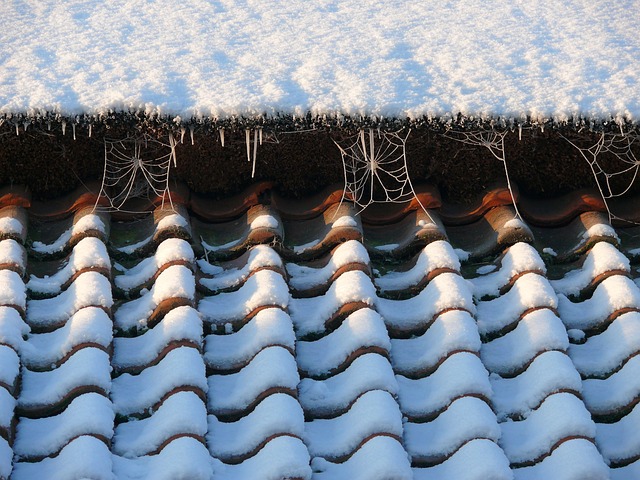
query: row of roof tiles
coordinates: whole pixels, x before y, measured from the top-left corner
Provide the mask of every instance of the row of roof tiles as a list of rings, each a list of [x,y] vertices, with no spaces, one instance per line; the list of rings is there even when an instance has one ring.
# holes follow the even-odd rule
[[[505,478],[634,478],[640,476],[639,409],[640,296],[629,257],[620,251],[618,235],[599,213],[576,211],[567,224],[544,231],[514,220],[512,206],[493,205],[471,224],[444,227],[435,211],[408,210],[377,226],[354,215],[352,206],[335,198],[304,218],[260,202],[231,217],[213,222],[174,200],[174,209],[158,208],[145,220],[120,222],[93,209],[95,198],[86,197],[50,216],[26,207],[16,194],[0,211],[0,396],[0,479],[160,478],[364,478]],[[537,231],[554,241],[555,265],[546,264],[532,246]],[[468,251],[476,258],[497,254],[469,276]]]

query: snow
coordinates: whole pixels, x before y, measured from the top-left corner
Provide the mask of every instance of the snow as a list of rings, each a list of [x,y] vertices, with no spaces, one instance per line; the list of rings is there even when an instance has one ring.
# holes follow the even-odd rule
[[[197,308],[207,321],[220,325],[229,322],[243,319],[259,307],[270,306],[276,306],[282,308],[286,308],[289,302],[289,293],[288,288],[282,276],[278,273],[268,270],[259,270],[249,277],[239,290],[202,298]]]
[[[19,270],[24,271],[26,262],[26,253],[23,247],[19,243],[12,239],[7,239],[0,241],[0,265],[13,265],[18,266]]]
[[[477,398],[471,397],[462,397],[452,402],[447,409],[431,422],[421,423],[405,422],[405,443],[408,452],[414,459],[422,457],[427,459],[450,455],[467,442],[476,438],[486,438],[497,442],[501,434],[495,415],[487,403]]]
[[[316,416],[322,417],[338,412],[343,412],[357,398],[364,393],[375,389],[386,391],[395,396],[398,391],[398,385],[389,361],[381,355],[374,353],[370,353],[358,357],[350,364],[346,370],[324,380],[315,380],[308,378],[303,378],[298,386],[299,400],[304,409]]]
[[[616,242],[620,242],[620,239],[612,226],[607,224],[602,223],[598,223],[591,226],[587,231],[582,234],[582,239],[587,240],[594,237],[608,237],[616,241]]]
[[[194,262],[194,254],[189,243],[182,239],[174,238],[170,238],[161,242],[153,256],[146,258],[130,269],[125,269],[123,275],[115,276],[114,282],[117,287],[126,290],[130,290],[139,286],[150,280],[158,271],[162,267],[168,263],[181,261],[189,263]]]
[[[55,416],[35,419],[21,418],[18,424],[16,438],[13,448],[17,458],[26,457],[50,456],[60,451],[70,440],[81,435],[98,435],[110,440],[113,435],[114,412],[110,401],[103,396],[95,393],[87,393],[74,399],[63,412]]]
[[[93,237],[87,237],[80,240],[75,246],[64,267],[58,270],[54,275],[41,278],[31,275],[26,287],[32,291],[48,294],[58,294],[62,286],[77,273],[84,269],[93,268],[103,269],[108,272],[111,270],[111,265],[105,244],[100,239]]]
[[[98,388],[108,393],[111,387],[109,355],[103,351],[95,348],[84,348],[75,353],[63,364],[55,370],[42,372],[33,372],[26,369],[22,369],[22,389],[17,403],[23,408],[36,408],[48,406],[61,401],[75,389],[89,386]]]
[[[258,216],[251,222],[250,227],[251,230],[257,229],[259,228],[276,229],[279,227],[279,223],[277,219],[271,215],[264,214]]]
[[[267,267],[282,269],[283,265],[281,258],[272,248],[266,245],[256,245],[250,251],[246,264],[240,268],[225,269],[209,263],[202,258],[197,261],[198,266],[203,273],[214,276],[211,278],[201,278],[199,281],[201,285],[213,291],[230,288],[240,285],[243,282],[254,272],[259,269]]]
[[[498,267],[495,265],[484,265],[482,266],[481,266],[476,269],[476,273],[479,275],[485,275],[494,271]]]
[[[286,268],[287,272],[291,277],[289,282],[292,288],[299,290],[306,290],[327,283],[336,272],[341,268],[347,265],[356,263],[368,266],[370,261],[368,253],[362,244],[355,240],[348,240],[337,247],[330,257],[326,265],[320,268],[310,267],[293,263],[287,263]],[[351,218],[349,217],[340,217],[343,218]]]
[[[285,347],[294,351],[295,337],[290,317],[282,310],[278,308],[267,308],[260,311],[245,325],[237,332],[225,335],[208,335],[205,339],[205,345],[204,358],[207,365],[221,369],[233,369],[243,366],[248,362],[260,351],[267,347],[277,345]]]
[[[169,311],[155,327],[136,337],[116,337],[113,341],[114,348],[113,365],[120,368],[143,367],[157,359],[164,348],[173,342],[188,341],[196,345],[200,345],[202,341],[202,322],[196,310],[188,306],[180,306]]]
[[[423,335],[405,339],[391,339],[392,346],[391,353],[393,364],[396,372],[406,375],[434,368],[442,359],[455,352],[460,351],[479,352],[481,344],[474,318],[468,312],[460,310],[451,310],[439,315]]]
[[[428,274],[437,269],[450,269],[458,272],[460,266],[460,262],[454,251],[448,242],[439,240],[426,245],[418,256],[414,266],[407,271],[398,272],[394,271],[388,273],[375,279],[375,283],[379,287],[381,291],[396,290],[402,290],[416,285],[424,279]]]
[[[12,468],[12,464],[13,452],[7,441],[2,437],[0,437],[0,477],[4,478],[8,478],[11,472]]]
[[[302,410],[298,402],[290,396],[285,394],[274,394],[263,400],[251,413],[235,422],[221,422],[213,414],[208,417],[208,426],[207,442],[211,455],[223,461],[229,461],[238,456],[251,453],[256,449],[266,440],[274,436],[289,435],[302,438],[304,434],[304,418]]]
[[[291,298],[289,305],[289,310],[299,338],[312,333],[322,333],[325,329],[325,322],[330,319],[332,315],[338,311],[340,307],[351,302],[361,302],[373,306],[376,301],[376,291],[368,275],[361,271],[348,271],[338,277],[331,285],[328,291],[323,295],[310,298]]]
[[[552,309],[557,307],[558,301],[554,291],[546,278],[534,273],[526,273],[517,279],[510,290],[505,294],[492,300],[478,302],[477,310],[478,326],[481,335],[498,332],[519,320],[521,315],[530,309],[546,307]]]
[[[351,216],[341,216],[331,224],[331,228],[347,227],[354,228],[360,228],[358,223],[356,219]]]
[[[11,423],[13,419],[16,400],[9,392],[6,388],[0,388],[0,429],[7,431],[9,431],[11,427]]]
[[[376,348],[388,352],[391,347],[388,334],[383,320],[378,313],[368,308],[362,308],[349,315],[336,330],[320,339],[313,341],[298,341],[297,346],[297,361],[299,369],[306,375],[312,377],[323,376],[344,365],[352,354],[362,348]]]
[[[583,344],[569,346],[569,353],[573,362],[580,373],[584,376],[601,376],[611,372],[618,368],[629,358],[640,351],[640,312],[629,312],[622,315],[614,320],[602,334],[591,337]]]
[[[567,334],[561,321],[551,310],[543,309],[530,312],[519,321],[515,329],[502,336],[484,344],[481,350],[481,359],[490,371],[502,374],[508,374],[518,371],[540,352],[552,350],[566,351],[569,345]]]
[[[597,242],[587,255],[581,268],[568,272],[562,279],[550,281],[556,292],[566,295],[577,295],[594,281],[596,277],[610,271],[615,271],[630,272],[630,262],[616,247],[606,242]]]
[[[337,417],[329,419],[318,419],[305,423],[305,442],[312,457],[338,458],[351,455],[363,442],[378,434],[385,434],[398,437],[402,437],[402,418],[397,404],[391,395],[385,391],[375,390],[361,395],[347,412]]]
[[[30,368],[45,368],[61,360],[77,346],[87,343],[100,345],[106,349],[110,347],[112,336],[112,321],[103,309],[96,307],[87,307],[78,311],[68,320],[64,326],[52,332],[30,335],[22,350],[22,354],[25,365]]]
[[[546,273],[546,268],[544,263],[535,249],[531,246],[525,243],[520,242],[512,245],[501,259],[499,270],[492,273],[489,270],[483,273],[479,271],[477,272],[486,276],[475,278],[470,280],[474,287],[474,294],[478,299],[488,295],[493,296],[498,296],[501,288],[508,284],[515,277],[525,272],[535,272]]]
[[[20,360],[15,350],[8,346],[4,345],[0,345],[0,388],[3,388],[2,385],[13,387],[19,374],[20,364]]]
[[[640,460],[636,460],[636,461],[624,467],[616,468],[610,470],[610,476],[611,480],[627,480],[633,478],[640,478]]]
[[[142,371],[139,375],[123,374],[113,380],[111,396],[115,411],[122,415],[130,415],[136,413],[140,413],[153,406],[169,392],[176,388],[185,386],[207,392],[207,385],[205,377],[205,366],[197,349],[181,347],[170,351],[157,365],[151,366]]]
[[[637,433],[640,422],[640,406],[636,405],[630,413],[615,423],[604,423],[596,424],[597,431],[596,438],[596,443],[604,458],[609,461],[617,461],[630,458],[634,458],[640,450],[640,437]]]
[[[503,228],[508,229],[527,229],[527,228],[523,221],[518,218],[513,218],[504,223]]]
[[[392,438],[384,436],[377,436],[367,442],[349,458],[341,463],[333,463],[317,456],[310,464],[314,472],[314,479],[319,480],[368,480],[379,479],[412,480],[413,478],[406,453],[399,442]]]
[[[433,374],[427,377],[416,379],[410,379],[398,374],[397,379],[400,388],[398,397],[403,414],[410,417],[425,417],[441,410],[449,405],[454,398],[469,395],[491,398],[492,391],[486,370],[476,355],[466,352],[462,352],[453,355],[446,359]]]
[[[209,411],[217,415],[244,410],[264,392],[271,388],[276,387],[295,390],[300,380],[296,363],[290,352],[281,347],[274,346],[264,349],[253,358],[250,363],[237,373],[226,375],[211,375],[208,380],[209,387],[208,406]]]
[[[399,247],[399,244],[395,243],[391,244],[388,244],[375,246],[375,249],[385,252],[390,252],[394,250]]]
[[[25,236],[26,228],[19,219],[9,216],[0,216],[0,234],[8,236],[14,236],[19,238],[23,238]]]
[[[195,294],[195,280],[192,271],[184,265],[171,265],[160,273],[156,279],[150,291],[138,298],[122,304],[117,310],[114,316],[116,326],[121,329],[126,330],[133,328],[140,330],[145,328],[152,313],[164,300],[179,298],[193,301]]]
[[[58,480],[80,479],[103,480],[113,480],[111,454],[108,447],[100,440],[91,436],[80,436],[64,447],[58,456],[45,459],[37,463],[17,462],[14,467],[11,478],[13,480],[28,480],[37,479]]]
[[[633,281],[624,276],[614,275],[603,280],[596,288],[591,298],[574,304],[565,295],[558,294],[558,310],[563,321],[568,328],[587,329],[597,326],[606,320],[608,316],[624,308],[640,309],[640,291]]]
[[[4,270],[0,270],[0,305],[16,306],[24,311],[26,304],[26,291],[20,275],[12,270],[2,269]]]
[[[27,304],[27,320],[30,325],[45,328],[56,327],[81,309],[90,306],[109,308],[113,305],[110,282],[106,277],[97,272],[89,271],[81,274],[75,280],[67,289],[55,297],[41,300],[29,300]]]
[[[170,443],[157,455],[146,456],[130,459],[115,455],[113,457],[113,471],[117,480],[174,480],[178,479],[201,480],[212,480],[213,463],[205,446],[199,441],[193,438],[183,437],[175,440]],[[107,477],[112,480],[112,477]]]
[[[20,352],[24,344],[24,340],[23,337],[27,335],[29,331],[29,327],[22,319],[18,311],[13,308],[5,306],[0,306],[0,343],[8,345]]]
[[[515,377],[503,378],[493,372],[489,377],[494,394],[492,403],[499,420],[503,421],[510,417],[525,417],[529,415],[530,411],[536,409],[543,401],[548,396],[559,391],[573,391],[578,393],[582,391],[581,379],[572,362],[566,354],[556,351],[547,351],[534,358],[532,362],[525,371]]]
[[[596,429],[589,413],[580,399],[570,393],[557,393],[546,398],[544,402],[524,420],[518,421],[501,423],[502,435],[500,444],[511,463],[520,463],[535,460],[551,451],[552,447],[565,438],[578,436],[591,439],[595,438]]]
[[[463,480],[512,480],[513,476],[503,452],[495,443],[487,439],[477,439],[465,444],[451,457],[441,464],[428,468],[413,468],[413,480],[446,480],[450,479]]]
[[[155,234],[136,243],[117,248],[117,250],[125,254],[132,254],[138,250],[146,246],[164,230],[173,229],[180,229],[185,230],[190,233],[191,231],[188,220],[178,213],[173,213],[166,215],[159,220],[155,226]]]
[[[469,260],[471,254],[472,253],[459,248],[455,248],[454,251],[460,262],[465,262]]]
[[[43,254],[52,254],[64,250],[70,240],[75,237],[90,231],[94,231],[106,236],[106,226],[102,219],[96,214],[88,213],[75,220],[73,226],[60,235],[52,244],[45,244],[39,241],[34,241],[31,247],[33,251]]]
[[[297,438],[286,436],[279,436],[270,441],[254,456],[236,465],[227,465],[217,462],[214,467],[214,479],[219,480],[280,480],[284,478],[292,478],[304,480],[311,480],[311,469],[309,465],[309,454],[304,444]],[[167,477],[168,480],[177,477]]]
[[[587,379],[583,381],[583,393],[584,401],[589,411],[595,414],[607,414],[629,405],[636,399],[640,392],[640,377],[638,373],[640,370],[640,356],[636,355],[626,362],[621,369],[605,379]]]
[[[409,330],[422,327],[429,324],[435,316],[449,309],[462,309],[475,314],[475,307],[469,287],[470,284],[459,275],[452,273],[442,273],[434,278],[417,296],[404,300],[378,299],[378,310],[385,320],[388,327],[405,330]]]
[[[159,114],[221,118],[275,113],[372,115],[399,118],[461,113],[473,115],[499,114],[520,119],[526,116],[564,119],[571,115],[636,117],[640,111],[636,87],[639,83],[637,21],[626,3],[615,4],[603,11],[598,5],[573,0],[548,10],[537,2],[489,6],[478,0],[462,5],[429,5],[418,2],[384,3],[364,7],[357,1],[312,5],[298,0],[274,9],[269,5],[247,3],[236,5],[190,0],[179,5],[164,0],[150,9],[143,0],[87,7],[82,1],[39,5],[6,4],[3,8],[0,43],[5,46],[4,72],[0,77],[0,112],[104,113],[110,110],[128,110]]]
[[[575,439],[563,443],[554,450],[551,455],[535,465],[514,470],[516,480],[536,480],[540,479],[569,480],[609,480],[609,470],[602,460],[601,456],[593,443],[584,439]],[[635,476],[622,477],[628,479]]]
[[[298,245],[293,246],[293,249],[294,253],[299,254],[307,250],[312,248],[321,243],[321,240],[317,239],[315,239],[311,241],[304,244]]]
[[[189,434],[204,437],[207,431],[206,409],[202,400],[194,392],[177,392],[166,399],[162,404],[150,417],[140,420],[132,420],[120,424],[116,427],[113,448],[115,454],[128,458],[133,458],[154,452],[167,440],[173,436]]]

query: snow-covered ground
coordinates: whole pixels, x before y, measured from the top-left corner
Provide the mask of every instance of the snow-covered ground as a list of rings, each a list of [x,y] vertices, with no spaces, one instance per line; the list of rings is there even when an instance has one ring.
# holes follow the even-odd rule
[[[409,117],[454,115],[460,112],[467,115],[566,119],[571,116],[637,119],[640,114],[640,17],[634,0],[604,3],[585,0],[570,0],[553,3],[521,0],[507,3],[445,2],[334,0],[311,2],[296,0],[275,4],[253,0],[231,1],[186,0],[179,2],[134,0],[25,2],[8,0],[0,4],[0,113],[59,113],[64,115],[129,110],[189,118],[312,113]]]

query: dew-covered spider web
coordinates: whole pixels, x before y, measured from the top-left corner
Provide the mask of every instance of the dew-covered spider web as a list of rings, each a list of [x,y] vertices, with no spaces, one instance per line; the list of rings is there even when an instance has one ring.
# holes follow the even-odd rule
[[[341,154],[345,186],[343,192],[342,201],[349,199],[359,207],[358,214],[373,203],[397,203],[408,202],[415,198],[425,212],[429,215],[417,196],[408,173],[406,151],[406,142],[410,131],[403,135],[399,132],[384,132],[361,129],[358,134],[350,138],[341,145],[336,142]]]
[[[161,205],[163,209],[166,201],[173,207],[169,186],[170,170],[172,164],[176,167],[176,159],[175,150],[176,142],[173,135],[169,135],[169,143],[164,143],[146,134],[144,135],[117,140],[104,139],[104,165],[103,178],[99,196],[96,202],[95,208],[132,213],[139,213],[132,210],[128,210],[127,201],[136,198],[152,200],[161,199]],[[99,206],[101,198],[107,198],[109,206]]]
[[[628,192],[633,186],[638,176],[640,165],[638,158],[640,154],[640,135],[634,132],[626,133],[602,133],[594,144],[588,147],[581,147],[575,142],[563,136],[580,154],[590,167],[600,193],[608,213],[610,223],[613,219],[630,222],[614,214],[609,206],[609,200],[620,197]]]
[[[443,135],[446,137],[467,145],[484,147],[490,152],[492,156],[503,164],[507,183],[515,213],[514,219],[522,220],[517,204],[511,183],[506,158],[504,140],[508,130],[500,131],[492,130],[466,131],[449,131]],[[521,135],[521,130],[518,134]]]

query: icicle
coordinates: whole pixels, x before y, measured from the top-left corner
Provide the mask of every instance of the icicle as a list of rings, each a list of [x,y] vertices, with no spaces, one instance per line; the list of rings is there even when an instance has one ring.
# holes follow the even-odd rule
[[[191,145],[194,145],[194,127],[192,124],[190,127],[190,131]]]
[[[255,174],[256,164],[257,155],[258,131],[258,129],[254,130],[254,136],[253,161],[251,178],[254,178]]]
[[[183,144],[184,137],[186,130],[184,127],[181,127],[181,132],[180,143]]]
[[[19,125],[16,121],[15,125],[16,131],[16,135],[19,136]]]
[[[522,137],[522,125],[520,124],[518,125],[519,137],[519,141],[521,141]]]
[[[367,156],[367,152],[365,140],[364,131],[362,128],[360,131],[360,139],[361,141],[363,154],[365,161],[368,161]]]
[[[64,120],[62,123],[62,130],[63,136],[66,135],[66,123]]]
[[[619,126],[620,130],[620,134],[623,136],[624,136],[623,125],[622,121],[620,121]],[[26,132],[26,127],[25,130]]]
[[[540,126],[541,130],[541,133],[544,133],[544,124],[543,122]]]
[[[250,148],[250,130],[248,129],[245,130],[246,151],[247,157],[247,161],[249,162],[251,161]]]
[[[27,129],[29,125],[29,122],[27,121],[26,120],[23,124],[24,130],[26,134],[27,130]]]
[[[73,123],[72,124],[73,139],[75,142],[76,138],[76,125],[77,124]]]
[[[92,134],[92,125],[90,122],[88,129],[89,129],[88,134],[89,138],[91,138]]]
[[[225,143],[225,133],[224,128],[220,128],[219,130],[221,145],[224,149]]]
[[[175,138],[174,138],[172,133],[170,133],[169,136],[169,142],[171,150],[171,156],[173,157],[173,161],[174,167],[177,167],[177,158],[175,149],[176,147],[176,143]]]
[[[370,155],[370,159],[372,163],[372,167],[374,166],[373,164],[375,156],[374,155],[374,136],[373,129],[370,128],[369,133],[369,141]]]
[[[262,145],[263,143],[263,130],[261,127],[259,130],[259,144]]]
[[[51,129],[51,122],[49,121],[47,122],[48,130],[49,132]]]

